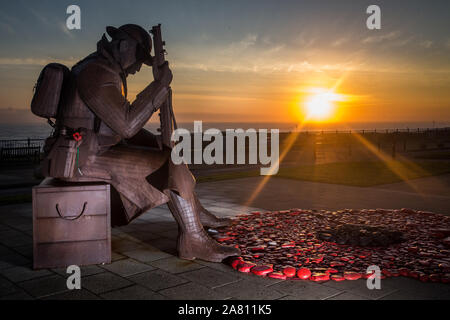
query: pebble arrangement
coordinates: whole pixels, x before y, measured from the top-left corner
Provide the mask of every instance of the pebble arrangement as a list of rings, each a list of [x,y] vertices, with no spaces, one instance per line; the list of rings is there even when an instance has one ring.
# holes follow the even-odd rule
[[[327,281],[354,280],[371,277],[366,272],[368,266],[375,265],[381,269],[381,278],[401,276],[414,278],[424,282],[450,283],[450,217],[436,213],[406,209],[395,210],[381,209],[368,209],[358,210],[348,209],[336,211],[292,209],[282,211],[264,212],[253,212],[248,215],[238,215],[231,225],[212,232],[213,237],[220,243],[237,246],[241,251],[241,256],[229,258],[223,261],[239,272],[250,273],[271,278],[300,280]],[[322,232],[348,224],[375,227],[379,227],[402,233],[402,242],[384,246],[366,246],[342,244],[323,240]]]

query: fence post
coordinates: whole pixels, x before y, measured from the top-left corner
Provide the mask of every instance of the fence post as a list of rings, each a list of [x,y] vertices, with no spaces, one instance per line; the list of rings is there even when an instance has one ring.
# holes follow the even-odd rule
[[[392,145],[392,158],[395,158],[396,156],[396,142],[394,138]]]
[[[313,139],[313,158],[315,164],[317,159],[316,150],[316,145],[315,136]]]

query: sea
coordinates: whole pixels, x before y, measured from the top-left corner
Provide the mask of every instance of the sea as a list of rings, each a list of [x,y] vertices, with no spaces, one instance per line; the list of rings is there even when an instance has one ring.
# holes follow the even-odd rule
[[[418,128],[422,129],[445,128],[450,128],[450,121],[430,121],[426,122],[368,122],[307,124],[303,125],[292,123],[278,123],[246,122],[241,123],[231,122],[202,122],[203,131],[210,128],[216,128],[222,131],[226,129],[247,129],[251,128],[256,129],[278,129],[282,132],[303,131],[313,132],[328,131],[335,131],[364,130],[371,131],[375,130],[380,131],[400,129],[399,130],[409,129],[413,130]],[[48,137],[52,131],[52,127],[44,121],[41,123],[0,123],[0,140],[21,139],[40,139]],[[151,132],[156,133],[159,126],[159,124],[151,122],[144,127]],[[178,123],[178,128],[184,128],[193,131],[194,123],[192,122]]]

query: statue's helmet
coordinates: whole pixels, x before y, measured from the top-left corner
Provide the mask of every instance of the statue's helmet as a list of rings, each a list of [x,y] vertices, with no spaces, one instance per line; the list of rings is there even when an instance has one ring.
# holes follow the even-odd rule
[[[137,42],[138,48],[136,53],[136,57],[137,61],[143,62],[145,64],[151,66],[152,64],[152,58],[150,53],[152,48],[152,41],[149,33],[144,29],[138,25],[134,24],[126,24],[117,28],[110,26],[106,27],[106,30],[109,36],[114,40],[124,40],[131,39]]]

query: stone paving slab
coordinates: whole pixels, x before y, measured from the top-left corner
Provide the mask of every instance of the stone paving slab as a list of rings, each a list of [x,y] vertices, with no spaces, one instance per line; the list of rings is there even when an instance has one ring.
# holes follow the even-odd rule
[[[154,291],[158,291],[169,288],[178,286],[189,282],[189,280],[173,274],[164,271],[159,269],[152,271],[143,273],[129,277],[128,279],[149,289]]]
[[[228,297],[224,294],[215,290],[210,289],[199,284],[192,282],[184,284],[174,287],[162,290],[159,293],[166,297],[170,299],[191,300],[222,300]]]
[[[68,291],[66,287],[67,274],[64,268],[32,270],[31,219],[31,204],[0,206],[0,299],[14,300],[29,299],[229,299],[278,299],[289,300],[314,299],[347,300],[370,299],[450,299],[450,285],[423,283],[412,279],[399,277],[382,280],[382,290],[368,290],[363,280],[353,281],[316,283],[301,281],[286,281],[239,273],[224,264],[201,261],[186,261],[176,257],[176,246],[177,228],[174,220],[166,205],[151,210],[134,221],[130,225],[112,230],[112,265],[81,266],[81,290]],[[246,202],[259,182],[260,178],[243,179],[199,184],[197,189],[203,205],[219,216],[233,216],[250,212],[297,207],[322,209],[341,209],[347,207],[382,207],[387,204],[391,207],[400,207],[417,195],[392,186],[396,194],[374,205],[375,199],[392,191],[381,188],[359,188],[294,181],[283,179],[271,179],[258,196],[250,203]],[[439,200],[436,205],[442,206],[446,197],[441,193],[435,196],[431,194],[427,196],[429,200]],[[286,194],[279,194],[280,187],[286,190]],[[333,202],[344,194],[345,199]]]
[[[65,292],[44,297],[43,300],[97,300],[101,299],[100,297],[89,291],[85,289],[81,289],[79,290],[75,290],[65,291]]]
[[[338,294],[327,299],[328,300],[366,300],[366,298],[362,297],[352,293],[347,292],[343,292],[343,293]],[[294,299],[297,297],[293,297]]]
[[[13,248],[15,252],[16,252],[27,259],[29,261],[31,261],[33,258],[33,250],[32,245],[28,244],[27,245],[15,247]]]
[[[296,297],[300,300],[323,300],[334,296],[343,292],[343,289],[337,289],[329,287],[316,283],[310,281],[296,280],[289,281],[283,281],[276,284],[270,286],[270,289],[276,290],[290,296]]]
[[[399,299],[406,299],[415,300],[419,299],[430,300],[428,299],[437,300],[450,300],[450,285],[445,285],[437,283],[424,283],[407,278],[399,277],[382,280],[381,286],[386,285],[393,288],[395,288],[398,290],[381,298],[382,300]]]
[[[230,298],[240,299],[257,300],[272,300],[280,298],[286,295],[275,288],[265,286],[250,280],[251,279],[242,280],[235,282],[216,288],[215,291],[221,293],[221,294]]]
[[[96,265],[91,265],[89,266],[81,266],[80,268],[81,276],[84,277],[100,273],[106,272],[106,270]],[[62,276],[66,277],[68,276],[66,268],[54,268],[56,269],[52,269],[52,271]]]
[[[23,291],[9,295],[0,297],[0,300],[35,300],[32,296]]]
[[[124,288],[133,284],[131,281],[109,272],[104,272],[106,273],[102,273],[82,278],[82,284],[81,282],[82,287],[87,289],[91,292],[98,294],[105,293],[107,292]]]
[[[176,240],[172,238],[173,239],[162,237],[156,239],[148,241],[148,243],[160,250],[164,252],[168,253],[172,256],[176,256],[177,252],[176,249]]]
[[[355,295],[369,299],[374,300],[379,299],[385,296],[393,293],[397,291],[396,287],[389,284],[390,282],[381,279],[381,289],[375,289],[371,290],[367,288],[366,280],[360,279],[361,280],[347,281],[338,282],[332,281],[323,282],[323,286],[329,287],[338,290],[342,290]]]
[[[2,277],[0,279],[0,296],[6,296],[12,294],[13,294],[19,291],[19,288],[12,282]]]
[[[149,290],[141,286],[137,285],[132,286],[128,287],[100,295],[103,299],[118,300],[162,300],[167,299],[163,296],[155,292]]]
[[[0,274],[9,280],[14,282],[17,283],[23,281],[30,280],[41,277],[47,276],[52,274],[52,272],[48,270],[43,269],[41,270],[33,270],[32,271],[31,266],[24,267],[26,266],[19,266],[10,268],[0,270]]]
[[[24,234],[19,236],[13,237],[9,237],[0,241],[1,244],[11,248],[27,245],[31,245],[32,243],[32,237],[28,235]]]
[[[206,267],[204,268],[180,274],[181,277],[209,288],[214,288],[226,285],[235,282],[242,280],[236,275],[230,274],[231,273],[226,273]]]
[[[171,256],[173,257],[166,258],[151,262],[149,264],[157,268],[173,274],[177,274],[180,273],[194,270],[206,267],[196,262],[179,259],[178,257]]]
[[[11,268],[18,266],[31,265],[31,260],[21,255],[16,253],[11,253],[13,254],[6,254],[2,256],[0,255],[1,256],[0,263],[0,270],[4,269]]]
[[[146,247],[146,248],[134,250],[127,251],[123,252],[123,254],[137,261],[141,262],[146,263],[166,258],[173,256],[170,254],[153,247]]]
[[[140,273],[153,270],[156,268],[152,266],[147,264],[146,264],[130,259],[123,260],[119,260],[111,263],[111,264],[104,265],[101,267],[111,272],[119,275],[123,277],[128,277]]]
[[[51,276],[20,282],[19,285],[22,288],[29,294],[36,298],[40,298],[51,295],[64,292],[68,290],[66,283],[66,278],[59,275],[51,275]]]

